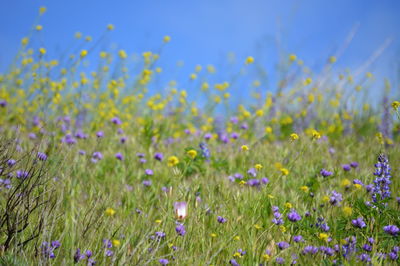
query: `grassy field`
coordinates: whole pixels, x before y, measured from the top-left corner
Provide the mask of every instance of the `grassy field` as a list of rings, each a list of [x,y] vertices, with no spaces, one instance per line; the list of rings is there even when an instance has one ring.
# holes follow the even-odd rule
[[[99,50],[97,41],[76,34],[78,44],[69,56],[49,57],[45,48],[37,45],[35,37],[41,26],[35,25],[30,35],[22,40],[21,48],[7,72],[0,74],[0,165],[1,191],[0,236],[2,265],[182,265],[254,265],[285,264],[314,265],[397,264],[400,250],[399,228],[400,198],[399,189],[400,129],[398,109],[400,105],[393,96],[389,82],[378,84],[372,72],[364,72],[355,76],[335,68],[336,57],[330,55],[322,72],[313,73],[292,53],[282,61],[282,78],[276,87],[268,91],[263,86],[262,75],[248,84],[249,104],[234,105],[230,102],[238,89],[237,80],[249,80],[245,73],[256,72],[261,66],[256,57],[244,58],[237,74],[226,80],[219,79],[215,66],[197,67],[184,83],[186,90],[174,80],[160,86],[158,76],[168,77],[157,64],[162,52],[147,52],[133,59],[123,49],[115,52]],[[381,96],[367,94],[374,87],[386,87]],[[96,66],[88,69],[84,64],[90,55]],[[172,38],[165,36],[160,47],[161,51]],[[110,24],[104,34],[113,30]]]

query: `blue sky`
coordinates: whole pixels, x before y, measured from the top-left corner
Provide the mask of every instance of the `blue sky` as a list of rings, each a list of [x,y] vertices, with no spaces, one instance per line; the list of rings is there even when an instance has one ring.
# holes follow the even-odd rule
[[[239,61],[250,55],[263,62],[268,71],[273,72],[278,52],[295,53],[309,65],[316,68],[325,62],[326,58],[342,45],[347,35],[355,25],[359,25],[357,33],[353,41],[338,62],[337,67],[347,66],[353,68],[361,64],[388,38],[392,38],[392,43],[382,56],[369,70],[392,79],[396,78],[392,65],[398,63],[400,49],[400,1],[392,0],[302,0],[204,0],[200,1],[156,0],[143,1],[129,0],[104,1],[82,0],[54,1],[20,0],[3,2],[0,11],[0,70],[4,70],[17,50],[22,37],[26,35],[33,24],[40,6],[45,6],[49,9],[40,22],[45,28],[40,38],[49,50],[63,49],[72,42],[74,33],[78,31],[95,38],[101,35],[107,23],[114,23],[115,29],[105,41],[105,46],[115,44],[131,53],[138,53],[158,47],[164,35],[169,35],[173,38],[162,56],[164,62],[176,62],[183,59],[185,64],[181,71],[187,75],[192,72],[196,64],[220,64],[224,61],[228,52],[235,52]],[[279,50],[276,46],[279,39]]]

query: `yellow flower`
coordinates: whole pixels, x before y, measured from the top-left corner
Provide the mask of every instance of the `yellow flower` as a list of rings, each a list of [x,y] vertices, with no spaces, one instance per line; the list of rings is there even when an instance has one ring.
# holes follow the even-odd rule
[[[324,202],[328,202],[330,199],[330,197],[326,195],[324,197],[323,195],[322,201]]]
[[[42,15],[46,12],[47,8],[44,6],[43,6],[39,8],[39,14]]]
[[[293,208],[293,205],[291,203],[287,202],[286,204],[285,202],[285,207],[289,209]]]
[[[80,39],[82,37],[82,33],[78,32],[75,33],[75,38],[78,39]]]
[[[246,181],[242,180],[238,183],[241,185],[245,185],[246,183]]]
[[[242,151],[248,151],[249,149],[250,148],[246,145],[242,145],[241,148]]]
[[[329,235],[325,233],[320,233],[318,236],[318,238],[324,241],[328,241]]]
[[[268,133],[272,133],[272,128],[269,126],[268,125],[265,129],[265,133],[270,134]]]
[[[155,219],[155,223],[160,224],[162,223],[162,220],[161,219],[157,219],[156,221]]]
[[[40,54],[42,55],[46,54],[46,49],[44,48],[40,48],[39,51]]]
[[[267,261],[270,260],[270,255],[266,254],[264,254],[263,257],[263,259]]]
[[[114,209],[108,207],[105,211],[105,214],[109,216],[114,216],[116,212]]]
[[[234,240],[239,241],[240,240],[240,236],[236,236],[235,235]]]
[[[255,112],[256,116],[260,117],[263,116],[264,112],[262,109],[260,109]]]
[[[341,186],[344,187],[349,187],[351,185],[351,181],[348,179],[343,179],[341,182]]]
[[[290,139],[293,141],[300,139],[299,138],[298,134],[294,133],[293,132],[290,136]]]
[[[217,234],[213,233],[212,233],[209,235],[213,238],[217,237]]]
[[[40,31],[44,28],[43,27],[42,25],[38,25],[34,28],[38,31]]]
[[[28,44],[29,40],[30,39],[26,37],[22,39],[21,42],[23,46],[26,46]]]
[[[168,36],[164,36],[163,41],[165,43],[166,43],[170,42],[171,38],[171,37],[167,35]]]
[[[80,54],[80,57],[83,58],[88,54],[88,51],[86,50],[82,50]]]
[[[297,57],[295,54],[290,54],[289,56],[289,60],[292,62],[296,61]]]
[[[274,196],[270,194],[266,195],[269,197],[267,198],[274,199]]]
[[[175,156],[170,156],[168,159],[168,163],[167,163],[169,167],[171,167],[175,166],[179,163],[179,159]]]
[[[286,228],[286,227],[282,225],[280,226],[279,227],[279,228],[282,233],[285,233],[287,229]]]
[[[121,59],[126,59],[127,57],[127,55],[125,51],[123,50],[119,50],[118,54]]]
[[[289,174],[289,170],[285,168],[281,168],[280,170],[283,176],[284,175],[285,176]]]
[[[329,62],[332,64],[336,62],[336,60],[337,60],[335,56],[330,56],[329,58]]]
[[[245,63],[248,64],[252,64],[254,62],[254,58],[250,56],[248,58],[247,56]]]
[[[112,241],[113,246],[118,247],[122,244],[121,243],[120,240],[114,239]]]
[[[354,187],[358,190],[362,188],[362,185],[360,184],[354,184]]]
[[[351,207],[348,206],[344,206],[342,210],[345,216],[351,216],[353,212]]]
[[[260,170],[264,167],[260,164],[256,164],[255,167],[257,170]]]
[[[312,138],[317,140],[321,138],[321,136],[319,132],[315,130],[313,130],[312,133]]]
[[[192,149],[188,151],[187,150],[187,155],[193,159],[197,156],[197,151],[193,149]]]
[[[107,30],[111,31],[115,29],[113,28],[115,28],[113,24],[108,24],[107,26]]]
[[[190,76],[190,77],[191,80],[195,80],[197,77],[198,76],[194,73],[193,72]]]
[[[400,102],[399,101],[395,101],[391,104],[392,106],[392,108],[396,111],[400,106]]]
[[[235,252],[233,255],[233,257],[241,258],[242,256],[242,254],[238,252]]]
[[[262,228],[260,225],[256,224],[255,223],[254,228],[258,230]]]
[[[307,186],[301,186],[300,188],[302,191],[307,193],[309,191],[309,187]]]

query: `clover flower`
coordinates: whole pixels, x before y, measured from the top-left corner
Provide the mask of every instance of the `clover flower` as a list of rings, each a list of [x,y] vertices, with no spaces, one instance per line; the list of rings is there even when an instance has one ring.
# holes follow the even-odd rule
[[[186,230],[183,224],[179,223],[177,223],[177,225],[175,229],[178,235],[180,236],[184,236],[186,234]]]
[[[226,223],[227,221],[228,220],[221,216],[218,216],[217,219],[218,222],[222,224]]]
[[[320,174],[324,177],[328,177],[332,175],[333,173],[325,169],[322,169],[320,172]]]
[[[343,199],[342,194],[339,193],[335,191],[332,191],[331,193],[331,197],[329,199],[330,204],[332,204],[334,206],[338,206],[339,204]]]
[[[46,154],[42,152],[38,152],[37,154],[37,158],[42,161],[46,161],[47,159],[47,155]]]
[[[385,232],[393,236],[396,236],[397,234],[400,230],[396,225],[386,225],[388,226],[384,226],[384,228],[383,228]]]
[[[287,218],[290,220],[288,221],[295,222],[299,221],[301,220],[301,216],[293,209],[288,213]]]
[[[283,250],[289,247],[290,245],[290,244],[284,241],[280,242],[278,242],[277,245],[280,250]]]

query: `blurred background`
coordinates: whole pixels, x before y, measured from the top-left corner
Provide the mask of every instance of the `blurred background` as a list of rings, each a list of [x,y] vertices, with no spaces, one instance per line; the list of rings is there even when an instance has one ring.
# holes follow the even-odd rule
[[[99,49],[113,50],[125,49],[129,55],[146,51],[157,51],[162,44],[163,37],[167,35],[171,36],[171,42],[163,49],[159,63],[168,79],[182,80],[188,78],[198,64],[205,66],[212,63],[221,77],[236,72],[230,69],[230,65],[243,62],[247,56],[253,56],[258,64],[262,65],[268,78],[264,87],[273,91],[278,80],[279,62],[290,54],[296,54],[312,71],[319,72],[331,55],[338,56],[334,68],[352,71],[363,65],[372,56],[375,60],[364,70],[372,72],[378,81],[376,87],[381,89],[384,77],[397,82],[399,72],[400,34],[400,1],[392,0],[338,0],[334,1],[322,0],[293,0],[289,1],[269,0],[217,0],[189,1],[169,0],[135,1],[129,0],[109,1],[79,0],[57,1],[3,1],[0,11],[0,70],[5,71],[20,47],[21,39],[25,36],[38,24],[43,25],[43,30],[33,39],[32,47],[45,46],[49,54],[54,56],[73,52],[78,46],[74,34],[79,31],[84,36],[90,35],[95,43],[100,38]],[[47,13],[38,20],[38,9],[42,6],[47,6]],[[104,35],[108,23],[115,25],[115,30]],[[86,67],[94,66],[98,57],[96,51],[96,57],[91,58]]]

